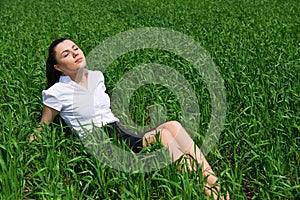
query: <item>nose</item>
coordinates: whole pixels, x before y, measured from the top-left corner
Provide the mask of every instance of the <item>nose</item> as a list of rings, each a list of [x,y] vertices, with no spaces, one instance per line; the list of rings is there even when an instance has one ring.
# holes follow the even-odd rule
[[[79,53],[75,51],[74,51],[72,52],[74,59]]]

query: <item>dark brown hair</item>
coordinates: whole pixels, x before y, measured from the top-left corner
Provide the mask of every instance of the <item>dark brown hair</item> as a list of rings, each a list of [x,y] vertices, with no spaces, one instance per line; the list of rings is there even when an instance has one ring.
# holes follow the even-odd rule
[[[46,69],[47,85],[47,89],[51,87],[53,85],[58,82],[60,77],[62,74],[62,73],[54,68],[54,65],[58,63],[57,62],[55,56],[55,48],[57,45],[65,40],[68,40],[68,38],[61,38],[59,39],[55,39],[57,40],[53,41],[49,47],[48,53],[48,57],[46,61]]]

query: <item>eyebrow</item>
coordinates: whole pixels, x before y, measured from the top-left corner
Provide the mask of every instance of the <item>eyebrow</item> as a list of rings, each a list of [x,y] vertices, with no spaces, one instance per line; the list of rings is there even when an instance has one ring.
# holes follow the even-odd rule
[[[71,50],[67,49],[63,51],[62,51],[60,55],[61,55],[66,52],[69,52]],[[77,45],[73,44],[72,47],[72,49]]]

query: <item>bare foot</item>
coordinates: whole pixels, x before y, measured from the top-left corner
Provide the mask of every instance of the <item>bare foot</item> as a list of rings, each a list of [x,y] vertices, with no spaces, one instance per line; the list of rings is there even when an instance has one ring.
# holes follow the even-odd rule
[[[226,192],[226,196],[221,196],[220,189],[220,187],[218,186],[211,186],[208,184],[206,184],[204,188],[205,192],[206,195],[210,197],[212,197],[216,200],[230,200],[230,197],[228,192]]]

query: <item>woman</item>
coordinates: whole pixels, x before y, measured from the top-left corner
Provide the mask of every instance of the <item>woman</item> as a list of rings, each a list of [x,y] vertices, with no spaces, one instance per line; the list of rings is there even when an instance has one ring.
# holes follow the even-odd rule
[[[219,190],[219,187],[212,186],[218,181],[210,166],[198,147],[194,143],[192,139],[178,121],[170,121],[162,124],[154,130],[138,136],[131,134],[118,123],[118,119],[114,116],[110,109],[110,101],[108,96],[105,92],[104,78],[101,72],[85,70],[86,62],[85,57],[81,49],[72,41],[63,37],[53,42],[49,48],[49,53],[46,64],[47,84],[47,90],[42,91],[43,101],[43,109],[41,123],[46,124],[50,124],[59,113],[64,120],[80,137],[84,137],[84,133],[81,130],[81,124],[87,125],[87,129],[91,128],[91,124],[104,128],[112,137],[114,132],[118,137],[127,142],[133,151],[137,152],[139,149],[155,142],[156,140],[155,134],[158,134],[162,144],[169,149],[170,155],[174,161],[178,160],[182,155],[183,150],[188,159],[190,155],[195,159],[188,160],[188,166],[189,170],[196,170],[196,165],[191,164],[196,160],[202,167],[203,176],[207,177],[207,181],[205,191],[208,196],[214,196],[217,200],[217,195],[214,194],[215,189]],[[98,101],[93,103],[93,110],[90,112],[84,112],[85,109],[79,109],[79,112],[74,112],[74,104],[73,99],[75,86],[79,95],[84,95],[91,92],[98,97]],[[30,142],[36,138],[33,133],[30,137]]]

